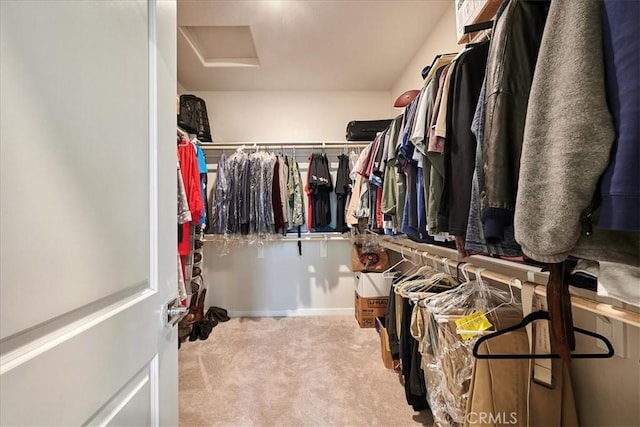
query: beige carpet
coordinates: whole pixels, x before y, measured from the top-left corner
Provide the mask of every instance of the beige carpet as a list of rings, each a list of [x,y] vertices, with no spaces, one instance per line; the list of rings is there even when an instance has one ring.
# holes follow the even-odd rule
[[[255,318],[234,319],[216,326],[207,341],[185,342],[179,351],[180,373],[179,381],[180,425],[185,426],[417,426],[433,424],[429,411],[415,412],[406,404],[403,387],[400,383],[398,374],[384,368],[380,354],[378,334],[372,329],[360,329],[353,317],[326,317]]]

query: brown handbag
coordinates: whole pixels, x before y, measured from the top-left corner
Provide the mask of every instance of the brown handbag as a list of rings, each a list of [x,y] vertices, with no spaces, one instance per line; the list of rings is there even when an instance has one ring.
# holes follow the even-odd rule
[[[352,271],[357,272],[382,272],[388,269],[390,265],[388,255],[385,249],[376,244],[369,244],[355,243],[352,247]]]

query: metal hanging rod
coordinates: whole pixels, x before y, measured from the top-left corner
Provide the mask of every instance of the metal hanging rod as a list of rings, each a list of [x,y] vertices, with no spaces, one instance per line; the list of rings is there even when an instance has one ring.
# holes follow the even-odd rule
[[[296,234],[287,234],[287,236],[283,236],[275,237],[270,240],[261,240],[263,244],[295,242],[302,241],[338,241],[343,242],[349,240],[349,237],[337,232],[331,232],[327,233],[303,233],[299,239]],[[234,239],[225,238],[224,236],[211,234],[205,234],[203,240],[205,242],[216,242],[220,243],[229,241],[233,243]],[[238,242],[246,242],[239,239]]]
[[[308,149],[330,149],[355,148],[364,148],[371,142],[331,141],[285,141],[281,142],[275,141],[266,141],[264,142],[235,142],[213,143],[200,143],[200,147],[204,150],[232,150],[244,147],[247,149],[257,148]]]
[[[571,294],[571,306],[613,319],[635,327],[640,329],[640,313],[577,295]],[[379,244],[388,249],[407,255],[413,255],[418,256],[424,259],[434,266],[440,264],[443,268],[446,263],[454,272],[458,266],[456,252],[451,250],[453,257],[440,256],[435,255],[424,250],[397,241],[384,238],[380,238]],[[522,271],[512,274],[498,273],[490,270],[491,266],[487,266],[488,269],[484,269],[481,274],[483,278],[506,285],[519,287],[517,283],[513,279],[518,277]],[[546,285],[535,282],[523,280],[522,281],[535,286],[535,294],[542,297],[546,297]],[[480,269],[471,262],[466,262],[465,270],[476,275]],[[474,258],[488,258],[488,263],[492,263],[493,259],[476,255],[469,258],[473,261]],[[504,269],[505,261],[501,261],[497,266]],[[518,268],[514,265],[514,269]]]

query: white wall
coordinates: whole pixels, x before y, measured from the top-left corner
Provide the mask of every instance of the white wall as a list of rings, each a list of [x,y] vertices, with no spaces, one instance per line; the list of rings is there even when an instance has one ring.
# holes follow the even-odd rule
[[[179,86],[179,93],[192,93],[204,99],[206,103],[214,142],[307,141],[344,141],[346,123],[352,120],[383,119],[392,118],[400,112],[391,106],[398,95],[408,89],[419,88],[422,84],[420,72],[425,65],[430,64],[435,54],[457,51],[458,47],[455,41],[455,18],[452,6],[444,15],[403,73],[391,91],[256,91],[190,92]],[[236,248],[229,256],[217,256],[214,242],[205,246],[205,279],[208,285],[207,304],[222,306],[236,313],[262,315],[269,313],[315,314],[323,310],[330,314],[338,309],[353,311],[353,282],[351,274],[344,274],[344,263],[350,261],[349,244],[341,242],[329,242],[329,255],[319,265],[315,252],[321,244],[306,242],[303,249],[303,257],[298,257],[295,243],[269,244],[264,251],[264,259],[256,259],[256,249],[251,247]],[[271,260],[283,268],[270,270],[270,275],[264,274],[265,260]],[[214,170],[215,156],[208,156],[210,172]],[[303,156],[297,155],[304,173]],[[213,182],[214,175],[210,173],[209,180]]]
[[[379,119],[389,118],[390,95],[388,91],[328,91],[324,92],[316,91],[305,92],[301,91],[235,91],[231,92],[195,92],[196,95],[204,99],[206,103],[214,141],[221,142],[252,141],[344,141],[346,124],[352,120]]]
[[[207,304],[225,307],[234,315],[264,316],[334,314],[353,314],[354,282],[349,266],[351,245],[344,241],[329,241],[325,258],[321,257],[320,250],[321,242],[303,242],[303,255],[299,257],[296,243],[265,243],[263,258],[258,258],[258,248],[245,245],[233,247],[229,255],[219,256],[220,243],[205,243],[203,276],[208,289]],[[344,141],[346,124],[353,120],[390,118],[389,111],[390,99],[389,92],[194,92],[206,101],[214,142],[309,141]],[[214,183],[216,161],[221,153],[208,151],[209,182]],[[307,164],[306,158],[310,150],[295,153],[305,179]],[[337,166],[336,156],[342,150],[327,150],[334,177]],[[332,201],[335,220],[335,197]]]
[[[421,89],[423,85],[423,80],[421,76],[421,72],[424,67],[431,64],[434,58],[437,54],[457,52],[463,47],[457,44],[456,35],[456,26],[454,6],[453,0],[450,6],[427,38],[422,46],[416,53],[412,59],[405,68],[403,73],[391,89],[392,104],[398,96],[408,90],[417,89]],[[400,110],[391,108],[397,114]]]
[[[627,325],[622,325],[624,329],[624,347],[614,342],[614,348],[617,353],[612,359],[574,359],[570,365],[580,425],[585,426],[640,426],[640,329]],[[574,325],[589,331],[597,331],[596,315],[579,309],[573,309],[573,315]],[[596,340],[576,333],[576,351],[582,353],[601,353],[605,351],[596,346]],[[621,322],[611,321],[620,326]],[[622,357],[623,350],[627,353]]]
[[[179,95],[187,93],[187,91],[184,87],[180,82],[177,82],[177,94]]]
[[[302,243],[302,256],[298,256],[298,248],[295,242],[287,242],[268,242],[264,244],[263,258],[259,258],[260,252],[258,245],[243,245],[232,249],[229,255],[219,256],[218,252],[223,248],[220,242],[207,242],[204,247],[204,278],[208,285],[207,304],[226,307],[232,316],[280,316],[303,315],[353,315],[354,281],[350,266],[351,246],[348,241],[327,241],[326,257],[322,257],[321,248],[322,242],[310,241]]]

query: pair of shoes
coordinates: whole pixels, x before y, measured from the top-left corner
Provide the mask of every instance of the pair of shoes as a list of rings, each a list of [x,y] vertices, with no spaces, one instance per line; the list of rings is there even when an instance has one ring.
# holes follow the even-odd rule
[[[191,293],[196,293],[202,288],[203,284],[203,280],[202,276],[195,276],[197,277],[192,277],[190,285],[191,285]]]
[[[205,317],[205,319],[213,323],[213,327],[214,327],[220,322],[224,320],[220,320],[211,309],[209,309],[206,314]]]
[[[196,320],[196,316],[198,301],[198,293],[194,292],[191,297],[191,299],[189,307],[188,312],[181,320],[179,325],[189,326],[193,324]]]
[[[209,336],[214,327],[218,324],[218,320],[213,320],[205,319],[200,322],[199,323],[199,336],[198,334],[199,339],[204,341],[204,340],[208,339]]]
[[[195,322],[199,322],[200,321],[205,317],[204,308],[204,303],[206,295],[206,288],[204,288],[197,294],[198,296],[197,303],[195,311]]]
[[[192,331],[192,326],[191,324],[187,325],[183,325],[181,321],[179,326],[178,333],[178,348],[180,348],[182,342],[184,342],[190,335]]]
[[[193,254],[193,261],[194,263],[198,263],[202,261],[202,254],[197,252]]]
[[[193,267],[192,272],[192,277],[196,277],[201,275],[202,271],[199,267]]]
[[[195,240],[194,244],[194,248],[197,249],[201,249],[204,243],[204,242],[200,240]]]
[[[228,315],[227,310],[219,307],[211,306],[208,310],[206,314],[206,318],[209,319],[216,319],[221,322],[225,322],[230,320],[230,317]]]
[[[199,321],[194,323],[190,334],[188,339],[192,342],[197,340],[199,338],[200,332],[200,322]]]

